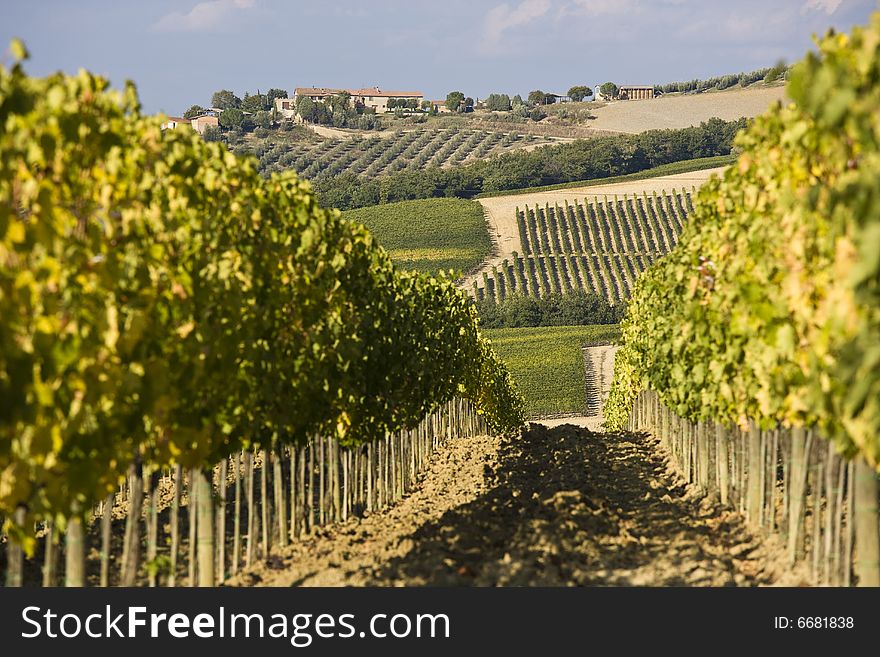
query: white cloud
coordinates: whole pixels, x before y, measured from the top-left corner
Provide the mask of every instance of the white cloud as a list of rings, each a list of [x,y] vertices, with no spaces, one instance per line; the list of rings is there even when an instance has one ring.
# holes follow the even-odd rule
[[[255,0],[206,0],[197,4],[187,12],[172,12],[164,16],[153,25],[153,30],[167,32],[203,32],[212,31],[222,27],[230,16],[238,11],[250,9],[255,6]]]
[[[551,0],[524,0],[513,9],[506,3],[495,7],[486,14],[484,25],[484,48],[491,50],[496,48],[499,44],[506,31],[512,28],[527,24],[545,15],[551,7]]]
[[[842,3],[842,0],[807,0],[802,7],[801,13],[804,14],[812,10],[819,11],[824,10],[829,15],[833,14],[838,9]]]
[[[627,12],[635,8],[635,3],[631,0],[574,0],[575,7],[582,12],[592,16],[609,15]]]

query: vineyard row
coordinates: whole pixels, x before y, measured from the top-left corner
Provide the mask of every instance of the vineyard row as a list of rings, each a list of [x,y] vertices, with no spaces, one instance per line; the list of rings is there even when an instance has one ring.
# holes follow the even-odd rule
[[[566,293],[577,290],[593,293],[613,303],[624,301],[631,293],[636,277],[653,262],[657,256],[651,254],[641,255],[620,254],[592,255],[544,255],[524,257],[514,253],[512,262],[506,259],[498,266],[492,266],[491,273],[483,271],[482,287],[474,280],[472,294],[479,300],[501,301],[516,294],[538,297],[551,293]]]
[[[220,522],[211,491],[212,470],[242,452],[301,453],[329,440],[362,452],[418,426],[457,398],[468,399],[485,430],[512,431],[523,424],[523,402],[508,371],[479,332],[475,310],[451,279],[398,270],[365,227],[319,206],[308,183],[289,173],[261,176],[252,158],[241,158],[191,133],[161,130],[159,117],[141,115],[135,90],[109,91],[107,81],[86,72],[31,79],[17,60],[10,71],[0,65],[0,94],[16,99],[0,126],[0,401],[0,510],[7,547],[7,583],[23,581],[23,555],[33,556],[42,532],[52,525],[64,531],[65,582],[74,587],[88,584],[86,530],[95,507],[128,478],[133,519],[126,524],[122,546],[123,584],[136,581],[144,474],[189,470],[195,498],[200,584],[216,582],[214,527]],[[147,556],[148,571],[161,567],[155,552]],[[26,50],[16,41],[12,50],[20,61]]]
[[[660,256],[666,254],[676,245],[688,215],[693,209],[691,193],[673,191],[671,195],[666,193],[599,200],[588,202],[520,209],[516,213],[523,255],[514,253],[512,262],[507,260],[483,273],[482,285],[475,280],[471,293],[478,299],[501,301],[513,294],[540,296],[551,292],[562,293],[579,290],[595,293],[611,303],[621,302],[629,298],[637,277]]]
[[[534,137],[494,132],[453,129],[440,130],[416,130],[396,133],[390,137],[377,136],[329,139],[316,144],[295,144],[277,143],[257,152],[261,172],[293,170],[305,178],[316,179],[349,173],[371,177],[407,170],[417,170],[431,166],[450,166],[469,162],[503,152],[525,141],[532,141]]]
[[[115,493],[96,504],[84,526],[72,524],[63,532],[49,520],[37,524],[38,545],[33,559],[26,560],[23,549],[12,541],[0,545],[0,563],[6,560],[7,586],[35,585],[52,586],[76,582],[102,586],[210,586],[223,582],[323,527],[377,511],[407,495],[428,463],[434,450],[448,439],[473,437],[489,429],[467,401],[456,398],[422,420],[415,428],[391,433],[384,439],[356,449],[345,448],[334,438],[321,438],[301,447],[278,445],[273,449],[247,449],[223,459],[205,477],[199,469],[187,470],[178,465],[168,469],[137,467]],[[86,554],[85,573],[75,572],[82,566],[75,557],[80,550]],[[79,544],[68,552],[71,541]]]
[[[788,564],[805,568],[814,585],[849,586],[864,564],[875,564],[880,555],[870,537],[878,528],[876,497],[872,508],[862,501],[860,488],[867,482],[869,502],[877,487],[870,482],[874,475],[864,464],[843,458],[832,443],[820,437],[815,429],[777,427],[763,430],[751,421],[747,430],[709,422],[692,422],[675,415],[653,391],[642,391],[635,398],[626,425],[629,431],[645,431],[656,435],[671,458],[671,462],[687,482],[697,486],[701,492],[742,513],[753,528],[780,535],[786,551]]]

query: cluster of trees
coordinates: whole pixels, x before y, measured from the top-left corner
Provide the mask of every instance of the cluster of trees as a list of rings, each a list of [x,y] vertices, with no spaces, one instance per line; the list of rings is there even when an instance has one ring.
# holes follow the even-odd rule
[[[445,105],[450,111],[457,112],[472,112],[474,105],[474,99],[470,97],[466,97],[461,91],[453,91],[447,94]]]
[[[486,108],[492,111],[510,112],[514,115],[524,119],[531,119],[538,122],[547,116],[541,108],[546,105],[556,103],[556,96],[539,90],[535,90],[529,93],[525,101],[520,95],[511,96],[501,93],[493,93],[488,96],[485,101]],[[593,96],[590,86],[575,85],[568,90],[567,95],[574,101],[579,102]]]
[[[387,109],[418,110],[420,109],[425,110],[431,109],[431,105],[430,101],[422,101],[421,103],[415,98],[390,98],[387,103]]]
[[[770,82],[787,77],[789,66],[783,61],[779,61],[773,68],[764,68],[749,72],[743,72],[704,79],[696,79],[689,81],[675,82],[655,86],[655,90],[664,93],[698,93],[712,89],[723,90],[737,85],[746,86],[762,80]]]
[[[511,98],[506,94],[491,93],[486,99],[485,102],[486,108],[492,111],[511,111]]]
[[[276,122],[276,116],[274,104],[276,98],[288,98],[288,92],[279,88],[271,88],[265,94],[258,91],[252,95],[246,91],[243,98],[238,97],[233,91],[224,89],[214,92],[211,99],[211,108],[221,110],[219,121],[220,127],[226,130],[237,130],[248,131],[258,128],[270,129]],[[193,105],[184,112],[184,118],[193,118],[203,114],[209,109],[198,105]],[[216,130],[205,136],[210,141],[215,141],[220,137]]]
[[[324,101],[315,101],[305,96],[299,97],[296,102],[296,111],[303,120],[311,124],[326,125],[341,128],[345,127],[366,130],[380,129],[383,125],[373,109],[360,106],[353,103],[349,94],[342,91],[342,93],[331,96]]]
[[[513,328],[547,326],[604,325],[618,324],[626,313],[624,304],[613,305],[598,295],[580,290],[567,294],[551,293],[541,297],[536,297],[521,295],[511,295],[500,301],[484,300],[475,302],[480,319],[481,326],[485,328]]]
[[[729,122],[714,117],[699,126],[675,130],[655,130],[633,135],[617,135],[538,148],[530,152],[515,151],[467,165],[447,168],[432,167],[418,171],[407,171],[368,180],[350,172],[313,182],[323,206],[347,209],[403,200],[438,197],[471,198],[481,193],[524,188],[600,178],[631,173],[673,162],[729,154],[735,134],[747,125],[745,119]]]

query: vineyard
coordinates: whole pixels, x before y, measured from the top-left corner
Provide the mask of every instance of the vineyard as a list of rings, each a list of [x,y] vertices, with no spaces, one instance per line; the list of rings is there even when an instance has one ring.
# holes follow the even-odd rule
[[[718,491],[724,500],[736,495],[752,522],[782,533],[788,542],[790,562],[808,560],[817,583],[880,586],[880,532],[877,470],[880,465],[880,311],[880,219],[877,181],[880,174],[880,129],[876,120],[880,106],[880,13],[875,13],[868,28],[855,27],[851,35],[830,34],[793,69],[787,92],[795,102],[772,109],[738,137],[739,163],[701,188],[677,247],[638,279],[622,329],[624,343],[615,360],[615,380],[605,415],[609,428],[648,428],[669,443],[680,468],[707,491]]]
[[[309,180],[327,178],[343,173],[350,173],[367,177],[373,177],[405,171],[415,171],[428,167],[446,167],[468,163],[530,144],[542,143],[539,138],[506,133],[449,128],[405,131],[399,131],[390,136],[376,136],[327,139],[316,144],[308,143],[301,144],[281,142],[261,145],[256,152],[261,172],[269,173],[290,170]]]
[[[448,437],[515,430],[523,424],[522,401],[509,374],[478,330],[476,314],[464,293],[447,278],[397,270],[366,228],[318,206],[309,185],[293,174],[262,176],[253,159],[242,159],[192,133],[160,130],[160,117],[142,116],[134,86],[110,92],[107,81],[86,72],[32,79],[23,72],[24,46],[13,42],[14,66],[0,69],[0,427],[0,511],[7,584],[177,584],[186,572],[188,584],[214,585],[234,569],[317,526],[382,506],[406,493],[434,447]]]
[[[585,366],[582,348],[585,344],[607,344],[619,339],[618,326],[560,326],[527,328],[486,330],[486,334],[499,356],[510,370],[526,400],[525,413],[530,418],[560,415],[586,414],[588,401]]]
[[[491,252],[491,245],[482,208],[479,202],[461,199],[440,198],[434,199],[405,201],[377,205],[342,212],[343,219],[363,223],[388,253],[395,265],[403,269],[434,273],[449,269],[466,273],[478,267]]]
[[[594,293],[612,303],[624,302],[631,295],[637,277],[659,257],[669,252],[676,245],[688,215],[693,209],[691,192],[667,193],[588,201],[580,203],[517,209],[516,215],[522,251],[483,272],[482,286],[475,280],[471,292],[477,299],[502,300],[516,294],[535,296],[581,290]]]

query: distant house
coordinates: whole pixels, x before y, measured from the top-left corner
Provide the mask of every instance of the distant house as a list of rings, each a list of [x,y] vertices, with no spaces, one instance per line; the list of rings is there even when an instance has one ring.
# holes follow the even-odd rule
[[[191,120],[186,118],[180,117],[168,117],[168,120],[162,123],[161,129],[177,129],[178,127],[187,128],[192,128]]]
[[[395,91],[383,90],[378,87],[357,89],[317,88],[295,88],[294,95],[287,108],[283,108],[283,101],[279,110],[295,112],[294,108],[297,100],[302,97],[307,97],[314,101],[322,101],[339,94],[346,93],[350,96],[353,103],[357,106],[370,108],[381,114],[388,111],[388,101],[393,98],[398,99],[415,99],[420,105],[425,96],[420,92],[412,91]],[[276,107],[280,104],[277,101],[286,99],[276,99]]]
[[[643,86],[625,85],[618,88],[618,98],[622,100],[633,100],[654,99],[654,86]]]
[[[195,117],[190,120],[191,127],[200,134],[204,134],[205,130],[209,127],[219,128],[219,120],[217,116],[205,114]]]
[[[451,113],[451,111],[446,105],[446,99],[441,99],[439,100],[434,100],[428,101],[432,104],[433,109],[439,113]]]
[[[276,112],[281,116],[288,118],[294,118],[296,114],[296,100],[289,98],[275,98],[274,101]]]

